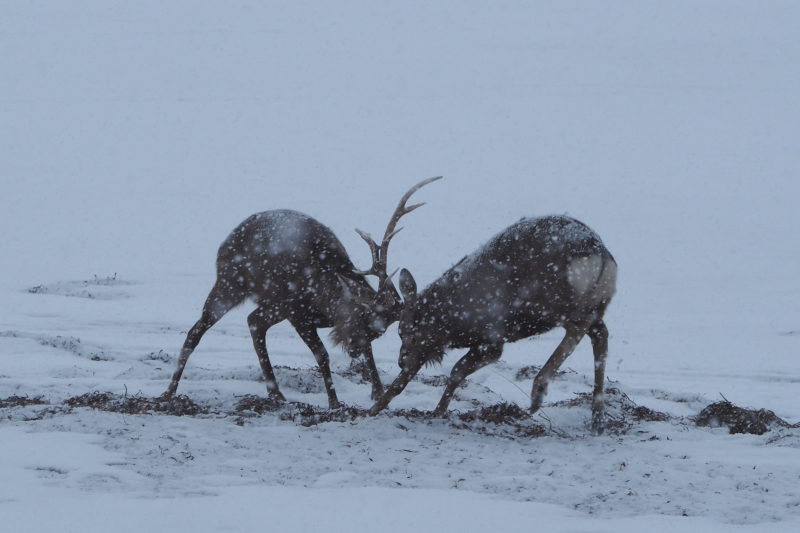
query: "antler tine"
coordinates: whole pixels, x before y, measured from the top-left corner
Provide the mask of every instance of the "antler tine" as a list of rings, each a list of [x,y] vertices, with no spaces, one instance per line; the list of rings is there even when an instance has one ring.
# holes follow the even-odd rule
[[[369,234],[357,228],[355,230],[368,245],[372,256],[372,265],[368,270],[354,271],[358,274],[363,275],[374,275],[378,277],[380,287],[384,286],[392,276],[387,274],[387,257],[388,247],[391,240],[396,234],[400,232],[403,228],[396,228],[398,222],[403,216],[424,205],[424,202],[416,204],[406,207],[406,203],[413,194],[422,187],[432,182],[439,180],[443,176],[438,176],[423,180],[416,184],[405,193],[400,200],[388,224],[380,248]]]
[[[371,236],[371,235],[357,228],[355,230],[359,235],[367,244],[369,246],[372,257],[372,266],[367,270],[359,271],[354,271],[358,274],[363,275],[375,275],[379,277],[381,276],[381,271],[385,271],[385,266],[381,266],[380,254],[378,246]]]
[[[396,226],[401,217],[424,205],[424,202],[407,207],[406,203],[411,196],[418,190],[424,186],[437,180],[442,179],[443,175],[422,180],[418,183],[409,189],[401,198],[387,226],[379,251],[379,256],[383,269],[382,276],[386,276],[388,246],[391,240],[402,228],[395,230]]]
[[[399,268],[397,268],[383,280],[380,284],[380,288],[382,289],[386,287],[390,282],[391,279],[396,275],[399,270]]]
[[[411,206],[404,207],[403,211],[402,212],[402,216],[406,215],[406,214],[410,213],[418,208],[423,206],[426,205],[426,202],[422,202],[420,203],[411,205]]]
[[[386,237],[385,238],[385,239],[390,240],[397,234],[405,228],[401,227],[396,229],[391,233],[391,234]]]

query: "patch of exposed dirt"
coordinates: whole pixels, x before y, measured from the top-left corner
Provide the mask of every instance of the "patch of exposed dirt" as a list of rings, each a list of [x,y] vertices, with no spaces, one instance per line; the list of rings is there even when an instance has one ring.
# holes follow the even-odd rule
[[[388,409],[382,412],[381,416],[403,418],[410,421],[430,424],[437,420],[443,420],[456,429],[475,431],[481,434],[506,437],[534,437],[543,435],[547,432],[544,427],[533,421],[532,415],[527,411],[514,404],[501,403],[461,413],[450,413],[444,418],[435,417],[432,412],[415,409]],[[236,423],[242,425],[247,418],[270,414],[277,415],[280,420],[293,422],[308,427],[330,422],[347,423],[354,423],[361,419],[369,418],[368,409],[344,405],[336,409],[329,409],[300,402],[283,402],[271,398],[247,395],[238,402],[231,415],[236,416]]]
[[[387,410],[382,413],[391,417],[401,417],[410,421],[430,424],[438,420],[443,421],[455,429],[470,431],[489,436],[493,436],[513,439],[518,437],[529,438],[543,436],[548,432],[541,424],[535,422],[531,413],[515,404],[499,403],[464,412],[450,412],[444,417],[437,417],[430,411],[424,411],[413,409]]]
[[[540,437],[548,433],[544,426],[534,421],[531,412],[517,405],[504,402],[484,407],[456,415],[459,420],[467,423],[466,429],[475,430],[482,434],[497,434],[501,436],[516,436],[526,438]],[[491,428],[485,424],[491,424],[495,427]],[[476,422],[485,423],[479,426]]]
[[[369,365],[364,358],[352,359],[352,361],[348,368],[334,373],[352,382],[359,384],[371,384],[371,377]]]
[[[475,432],[484,435],[508,438],[531,438],[553,433],[554,429],[543,426],[538,416],[515,404],[503,403],[485,405],[475,402],[476,408],[461,412],[452,411],[442,418],[435,417],[432,412],[415,409],[387,409],[380,415],[429,425],[442,421],[455,429]],[[240,398],[232,411],[215,414],[232,417],[237,424],[243,425],[250,419],[262,416],[272,416],[281,421],[294,423],[307,427],[328,423],[357,423],[360,419],[369,418],[368,409],[345,405],[333,410],[301,402],[285,402],[270,397],[247,395]],[[69,407],[88,407],[105,411],[132,414],[160,413],[178,416],[191,416],[209,414],[209,409],[196,403],[185,396],[176,396],[170,399],[122,395],[95,391],[68,399],[64,404]],[[640,421],[670,421],[669,415],[636,404],[615,386],[606,389],[606,432],[619,435],[626,433]],[[279,371],[295,385],[291,389],[316,389],[321,387],[313,372],[282,366]],[[570,399],[552,405],[559,407],[579,408],[591,410],[591,393],[581,393]],[[437,383],[447,376],[432,376],[429,380]]]
[[[530,412],[515,404],[500,403],[457,415],[459,419],[466,422],[471,422],[477,420],[496,424],[513,423],[517,421],[531,418]]]
[[[21,332],[13,331],[0,331],[0,337],[31,339],[43,346],[47,346],[59,349],[64,350],[77,356],[82,357],[96,361],[108,361],[112,359],[101,351],[91,351],[85,348],[80,339],[69,336],[61,336],[39,335]]]
[[[606,407],[605,414],[604,431],[609,434],[616,435],[626,435],[637,422],[669,421],[673,417],[663,412],[653,410],[644,406],[639,406],[617,387],[609,386],[604,390]],[[591,410],[593,394],[588,392],[576,394],[574,398],[553,403],[553,407],[567,407],[571,408],[578,407]]]
[[[534,365],[529,365],[518,370],[513,378],[518,381],[522,381],[532,379],[534,379],[542,367]],[[567,374],[575,374],[576,372],[570,369],[566,369],[564,370],[557,370],[554,374],[555,378]]]
[[[33,405],[43,405],[49,403],[44,400],[42,396],[37,396],[33,397],[12,395],[4,399],[0,399],[0,408],[23,407]]]
[[[448,379],[448,375],[439,375],[431,376],[421,375],[417,374],[419,375],[414,376],[413,380],[432,387],[443,387],[447,385]],[[458,388],[464,388],[467,384],[466,379]]]
[[[653,410],[644,406],[636,406],[630,411],[634,419],[638,421],[666,421],[670,420],[670,416],[668,414],[658,411]]]
[[[141,360],[146,361],[156,361],[164,363],[170,363],[173,359],[170,354],[162,350],[158,350],[158,352],[151,352],[147,355],[141,358]]]
[[[744,433],[749,434],[762,435],[777,426],[787,428],[799,428],[800,424],[791,424],[777,416],[774,412],[764,409],[749,409],[738,407],[727,400],[710,404],[695,417],[695,422],[697,426],[718,427],[728,426],[730,434]]]
[[[306,394],[316,394],[325,392],[324,382],[321,374],[316,367],[304,369],[278,365],[274,367],[276,378],[281,389],[287,389]]]
[[[50,405],[52,404],[41,396],[32,397],[13,395],[0,400],[0,409],[8,409],[0,416],[5,420],[26,422],[40,420],[69,413],[69,409],[59,405]]]
[[[95,391],[67,399],[64,403],[70,407],[88,407],[100,410],[129,414],[141,414],[158,413],[179,416],[192,416],[205,414],[209,411],[184,395],[178,395],[168,398],[159,397],[153,398],[138,395],[132,396],[114,394],[110,392],[101,392]]]
[[[334,410],[301,402],[285,402],[273,398],[254,395],[242,396],[231,411],[213,411],[182,394],[170,398],[120,395],[109,392],[93,391],[67,399],[63,404],[52,404],[41,396],[11,396],[0,399],[0,408],[9,409],[3,416],[9,419],[28,421],[68,413],[72,408],[85,407],[111,412],[130,414],[164,414],[176,416],[193,416],[213,414],[234,418],[237,424],[243,425],[247,419],[263,416],[272,416],[281,421],[293,423],[306,427],[327,423],[355,423],[369,417],[367,408],[344,405]],[[432,412],[415,409],[387,409],[380,415],[428,425],[442,423],[453,428],[489,436],[508,438],[529,438],[558,433],[557,428],[547,428],[541,424],[540,415],[532,413],[516,404],[502,403],[483,405],[476,401],[475,408],[468,411],[451,411],[444,417],[435,417]],[[749,409],[738,407],[726,400],[708,405],[695,418],[690,418],[697,426],[728,427],[731,434],[744,433],[760,435],[777,428],[798,429],[800,424],[791,424],[766,409]],[[605,391],[606,410],[605,432],[612,435],[626,435],[641,422],[688,421],[683,417],[677,417],[636,404],[616,386],[608,386]],[[321,389],[321,381],[316,374],[305,369],[281,367],[280,371],[293,382],[293,390]],[[591,411],[592,393],[577,393],[573,398],[550,404],[554,408],[576,408]],[[428,382],[438,385],[446,376],[423,377]],[[363,378],[363,368],[352,369],[354,379]]]
[[[264,397],[250,394],[242,397],[236,405],[234,409],[235,413],[239,415],[263,414],[280,410],[287,403],[270,397]]]
[[[414,408],[409,409],[387,409],[381,413],[394,417],[402,417],[410,420],[425,421],[436,420],[436,418],[431,411],[425,411]]]
[[[237,423],[242,423],[244,418],[272,413],[277,414],[279,419],[283,421],[291,421],[307,427],[329,422],[351,422],[367,416],[367,409],[343,405],[336,409],[329,409],[300,402],[284,402],[273,398],[250,395],[246,395],[236,405],[232,414],[238,416]]]
[[[361,408],[343,405],[336,409],[330,409],[322,408],[300,402],[290,402],[284,410],[280,413],[279,418],[284,421],[292,421],[306,427],[317,425],[321,423],[334,422],[352,422],[359,418],[363,418],[367,416],[367,410]]]

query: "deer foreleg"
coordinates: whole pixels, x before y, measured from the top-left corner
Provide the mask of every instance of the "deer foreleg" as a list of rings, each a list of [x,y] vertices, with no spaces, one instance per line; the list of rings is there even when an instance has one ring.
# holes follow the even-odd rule
[[[440,417],[445,415],[448,406],[456,389],[461,385],[465,378],[481,368],[499,359],[502,353],[502,345],[483,345],[471,348],[454,366],[449,377],[443,394],[433,414]]]
[[[371,398],[374,401],[379,400],[383,393],[383,387],[378,370],[375,363],[371,345],[367,345],[361,352],[366,362],[372,387]]]
[[[387,407],[393,398],[400,394],[421,368],[422,364],[415,364],[415,365],[404,367],[392,383],[386,389],[383,394],[375,403],[369,412],[370,416],[374,416]]]

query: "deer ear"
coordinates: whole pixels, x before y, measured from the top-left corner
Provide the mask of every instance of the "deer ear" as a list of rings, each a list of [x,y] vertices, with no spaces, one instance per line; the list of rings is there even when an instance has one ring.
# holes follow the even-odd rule
[[[399,281],[400,291],[406,304],[407,304],[416,300],[417,292],[417,286],[413,277],[409,271],[405,268],[401,270]]]

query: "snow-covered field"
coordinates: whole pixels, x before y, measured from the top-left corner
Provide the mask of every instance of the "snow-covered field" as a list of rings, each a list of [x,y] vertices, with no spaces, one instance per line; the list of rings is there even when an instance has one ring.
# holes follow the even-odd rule
[[[0,390],[0,519],[3,531],[338,531],[545,530],[564,531],[797,531],[800,526],[800,429],[776,427],[759,437],[694,426],[693,416],[723,396],[739,406],[770,409],[790,423],[800,422],[800,214],[800,99],[800,8],[795,2],[309,2],[81,1],[68,3],[0,0]],[[351,409],[331,415],[313,357],[287,323],[269,330],[270,354],[288,406],[262,412],[265,388],[245,323],[249,304],[230,313],[203,338],[178,389],[202,408],[196,415],[134,414],[71,405],[65,401],[92,392],[108,392],[121,401],[144,401],[164,392],[182,342],[213,282],[216,248],[234,226],[253,212],[288,207],[308,213],[334,229],[357,265],[368,267],[369,253],[353,227],[380,234],[401,193],[418,180],[440,174],[446,178],[417,193],[428,205],[408,216],[390,251],[390,267],[409,267],[423,286],[505,226],[525,215],[568,213],[596,229],[620,264],[618,293],[606,316],[611,334],[608,370],[611,429],[602,437],[589,436],[592,348],[584,340],[552,386],[540,414],[493,423],[477,416],[484,407],[529,403],[530,365],[541,365],[560,340],[560,331],[507,346],[502,361],[476,373],[456,395],[449,420],[432,420],[417,411],[434,408],[456,354],[414,381],[381,417],[363,417],[370,391],[343,353],[328,342],[338,395]],[[396,376],[399,341],[395,325],[373,346],[385,384]],[[667,414],[666,421],[637,420],[636,405]]]

